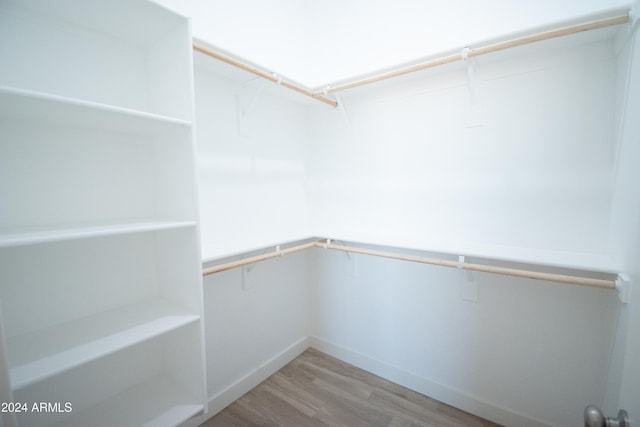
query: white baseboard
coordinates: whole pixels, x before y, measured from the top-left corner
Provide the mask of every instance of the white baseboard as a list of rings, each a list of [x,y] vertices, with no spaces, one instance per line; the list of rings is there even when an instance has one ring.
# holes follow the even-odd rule
[[[209,398],[209,412],[185,422],[182,427],[196,427],[219,412],[283,367],[304,352],[307,348],[311,347],[393,382],[470,413],[506,426],[521,427],[558,427],[540,419],[524,415],[484,400],[478,397],[416,375],[347,348],[324,340],[317,337],[304,337],[290,346],[241,378],[222,391]]]
[[[258,367],[247,374],[217,394],[209,398],[208,406],[209,412],[205,414],[192,419],[183,424],[182,427],[195,427],[206,421],[272,375],[301,354],[310,347],[310,341],[309,337],[304,337],[270,359],[264,362]]]
[[[539,419],[518,413],[483,400],[470,394],[413,374],[365,355],[316,337],[309,337],[311,347],[393,382],[470,413],[506,426],[523,427],[548,427],[553,425]]]

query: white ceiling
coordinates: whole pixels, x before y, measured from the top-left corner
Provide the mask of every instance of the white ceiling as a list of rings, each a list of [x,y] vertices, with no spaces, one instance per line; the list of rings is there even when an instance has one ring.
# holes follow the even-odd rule
[[[631,0],[429,0],[214,0],[155,0],[192,18],[193,36],[205,42],[312,88],[339,81],[468,46],[472,47],[484,41],[509,37],[555,25],[579,21],[630,8]]]

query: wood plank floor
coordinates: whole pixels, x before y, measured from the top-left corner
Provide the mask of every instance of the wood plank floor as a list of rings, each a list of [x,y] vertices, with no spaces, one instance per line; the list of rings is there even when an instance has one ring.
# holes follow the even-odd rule
[[[388,381],[313,349],[308,349],[304,353],[205,423],[200,427],[259,426],[299,427],[304,426],[378,426],[401,427],[417,426],[468,427],[493,427],[499,425],[464,412]]]

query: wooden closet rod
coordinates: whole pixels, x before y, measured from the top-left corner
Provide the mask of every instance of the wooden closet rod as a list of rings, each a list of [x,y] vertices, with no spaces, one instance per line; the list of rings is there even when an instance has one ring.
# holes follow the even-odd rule
[[[463,60],[462,52],[456,52],[436,58],[429,59],[418,63],[379,73],[349,81],[326,85],[319,89],[313,90],[276,74],[264,70],[221,52],[194,39],[192,49],[246,71],[329,105],[337,108],[338,102],[326,96],[326,93],[334,93],[434,67],[457,61]],[[489,44],[468,50],[467,57],[473,57],[527,44],[596,29],[629,23],[629,12],[623,14],[562,27],[516,38]]]
[[[461,262],[443,259],[404,254],[396,252],[383,251],[336,244],[324,239],[302,244],[288,248],[221,264],[203,269],[202,274],[204,276],[274,258],[313,247],[318,247],[348,252],[427,264],[453,268],[459,268],[467,270],[525,278],[571,284],[611,289],[616,289],[616,280],[598,279],[567,275],[540,272],[518,269],[493,266],[481,264]]]
[[[333,107],[337,107],[337,101],[329,98],[323,93],[316,93],[311,89],[284,78],[276,74],[268,72],[252,65],[246,63],[238,59],[218,51],[195,40],[193,42],[193,49],[221,61],[278,84],[282,86],[318,100]]]
[[[584,23],[566,26],[516,38],[489,44],[475,48],[470,48],[467,54],[469,58],[527,44],[596,29],[628,23],[629,19],[629,12],[615,16],[594,20]],[[329,93],[334,93],[418,71],[453,62],[463,60],[462,52],[458,51],[441,57],[426,60],[421,62],[357,79],[329,85],[315,91],[315,95],[324,94],[325,90]]]
[[[308,243],[302,244],[288,248],[267,253],[255,256],[210,267],[203,269],[202,274],[204,276],[251,264],[262,261],[281,256],[302,250],[316,246],[320,241],[314,241]]]
[[[462,262],[419,256],[354,247],[319,241],[314,246],[354,253],[422,263],[453,268],[461,268],[467,270],[504,275],[563,283],[611,289],[615,289],[616,285],[615,280],[597,279],[557,274],[546,273],[517,269]]]

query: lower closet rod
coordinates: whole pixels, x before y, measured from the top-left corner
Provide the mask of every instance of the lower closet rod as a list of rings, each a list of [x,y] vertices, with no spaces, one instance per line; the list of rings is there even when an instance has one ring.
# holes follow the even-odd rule
[[[611,289],[615,289],[616,285],[615,280],[598,279],[540,272],[509,268],[462,262],[433,258],[382,251],[328,243],[325,241],[315,242],[315,246],[348,252],[382,257],[428,264],[469,270],[525,278],[550,281],[568,284],[572,284]]]
[[[298,251],[313,247],[318,247],[348,252],[427,264],[453,268],[459,268],[467,270],[524,278],[587,286],[610,289],[616,289],[616,281],[609,279],[601,279],[541,272],[479,264],[462,262],[443,259],[376,250],[336,244],[325,239],[309,242],[288,248],[271,252],[221,264],[203,269],[202,274],[204,276],[274,258]]]

